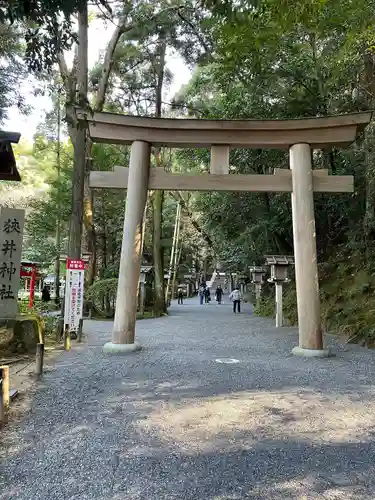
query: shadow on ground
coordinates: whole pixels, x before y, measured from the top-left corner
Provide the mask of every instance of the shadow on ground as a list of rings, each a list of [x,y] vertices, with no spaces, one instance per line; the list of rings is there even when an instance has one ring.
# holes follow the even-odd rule
[[[353,346],[343,346],[331,338],[327,339],[336,349],[337,357],[324,360],[308,360],[292,357],[290,351],[296,342],[296,329],[277,331],[270,321],[252,316],[249,306],[241,316],[232,315],[229,306],[198,306],[190,302],[180,309],[174,308],[170,317],[139,322],[137,334],[146,349],[126,357],[109,357],[102,354],[101,346],[111,333],[109,322],[87,322],[88,345],[83,350],[64,353],[53,372],[46,375],[33,401],[31,413],[18,426],[9,426],[3,434],[2,447],[4,458],[0,499],[148,500],[155,499],[315,499],[375,499],[374,469],[375,449],[373,417],[375,410],[373,387],[375,376],[375,360],[372,352]],[[225,358],[238,360],[233,364],[218,363]]]

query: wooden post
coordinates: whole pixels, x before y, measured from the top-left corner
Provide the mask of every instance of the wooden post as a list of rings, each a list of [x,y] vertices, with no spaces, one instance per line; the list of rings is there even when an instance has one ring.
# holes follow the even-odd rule
[[[38,377],[43,374],[44,351],[44,343],[39,343],[37,344],[36,355],[36,365],[35,372]]]
[[[56,333],[56,339],[59,343],[61,341],[64,335],[64,317],[60,317],[59,320]],[[64,304],[64,301],[63,302]]]
[[[328,351],[323,349],[323,342],[320,315],[320,307],[315,227],[312,166],[311,150],[309,144],[295,144],[290,149],[290,166],[292,173],[293,190],[292,195],[292,210],[296,283],[299,334],[299,346],[294,348],[292,352],[297,355],[323,357],[329,355]]]
[[[3,402],[4,402],[5,412],[9,406],[10,400],[10,387],[9,370],[9,366],[7,365],[2,365],[0,368],[1,378],[2,382],[1,386]]]
[[[6,412],[5,407],[2,390],[0,390],[0,425],[6,422]],[[2,381],[1,374],[0,372],[0,383],[2,386]]]
[[[132,142],[130,161],[127,196],[121,254],[115,314],[112,341],[104,345],[104,351],[114,353],[127,352],[137,350],[141,347],[135,341],[135,327],[137,307],[137,290],[140,272],[141,256],[142,222],[147,196],[150,161],[150,144],[140,141]]]
[[[220,174],[224,175],[229,173],[229,159],[230,147],[226,145],[213,145],[211,148],[211,155],[210,174]]]
[[[79,343],[82,342],[83,330],[83,318],[80,318],[79,321],[77,336],[77,340]]]
[[[69,325],[65,325],[64,330],[64,349],[66,350],[70,350],[71,348],[71,335]]]
[[[283,309],[282,298],[283,300],[282,291],[282,284],[276,282],[275,285],[275,292],[276,312],[276,327],[278,328],[283,326]]]
[[[261,295],[261,287],[262,287],[261,283],[255,283],[255,291],[256,307],[259,307],[260,303]]]
[[[0,419],[0,423],[7,423],[7,412],[9,405],[9,401],[10,397],[9,392],[9,366],[0,366]]]
[[[145,284],[146,283],[142,282],[138,285],[140,286],[139,303],[139,313],[142,317],[144,315],[145,305]]]

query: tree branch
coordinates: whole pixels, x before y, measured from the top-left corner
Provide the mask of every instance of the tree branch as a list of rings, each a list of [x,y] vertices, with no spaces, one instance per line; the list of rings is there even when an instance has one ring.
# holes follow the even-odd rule
[[[67,95],[70,95],[71,91],[71,76],[67,66],[65,58],[63,53],[61,51],[58,55],[58,63],[60,72],[64,85]]]
[[[205,41],[194,24],[189,20],[184,17],[181,13],[181,11],[186,7],[184,6],[180,6],[177,10],[177,14],[180,19],[184,22],[189,25],[193,32],[204,49],[206,53],[206,55],[210,56],[212,51],[211,50],[209,46]]]
[[[99,82],[94,109],[101,112],[104,106],[109,79],[110,74],[113,66],[113,58],[115,50],[120,39],[125,30],[126,20],[125,16],[120,19],[119,25],[118,23],[109,42],[106,50],[103,65],[102,75]]]
[[[185,200],[180,191],[175,192],[170,192],[171,196],[177,201],[181,203],[181,207],[189,218],[192,225],[195,229],[201,236],[208,246],[209,248],[213,249],[215,254],[214,244],[210,236],[207,234],[194,217],[194,216],[190,209],[189,209]]]

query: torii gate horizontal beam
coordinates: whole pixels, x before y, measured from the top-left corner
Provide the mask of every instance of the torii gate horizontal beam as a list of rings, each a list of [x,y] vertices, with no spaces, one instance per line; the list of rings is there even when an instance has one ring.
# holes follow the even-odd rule
[[[272,148],[285,149],[296,143],[307,143],[313,148],[322,148],[334,145],[345,147],[354,141],[357,135],[369,122],[371,118],[371,112],[367,112],[325,117],[290,120],[217,120],[154,118],[140,117],[109,113],[87,113],[78,108],[77,113],[78,120],[88,124],[91,139],[95,142],[100,142],[116,144],[130,144],[136,140],[146,142],[154,146],[180,148],[209,148],[213,145],[228,145],[232,148]]]
[[[275,175],[241,174],[218,174],[184,175],[170,173],[161,168],[150,168],[148,188],[152,190],[181,191],[230,191],[253,192],[292,192],[292,174],[290,170],[284,169],[275,169]],[[333,193],[346,192],[353,192],[354,188],[353,176],[330,176],[326,170],[313,170],[313,192],[329,192]],[[96,171],[90,172],[90,188],[127,189],[129,169],[124,167],[115,167],[114,172],[104,172]]]

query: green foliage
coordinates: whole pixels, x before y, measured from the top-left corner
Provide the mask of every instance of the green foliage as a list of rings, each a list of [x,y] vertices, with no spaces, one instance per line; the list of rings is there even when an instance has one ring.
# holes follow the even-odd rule
[[[118,282],[118,278],[111,278],[96,281],[94,284],[89,287],[86,294],[86,298],[90,303],[95,313],[100,317],[113,318],[114,315],[116,298]],[[142,315],[138,314],[136,319],[144,319],[153,317],[152,311],[145,311]]]
[[[56,63],[59,50],[69,50],[76,39],[74,27],[73,15],[78,13],[87,2],[87,0],[10,0],[0,2],[0,24],[22,26],[26,47],[26,60],[30,69],[34,71],[51,70],[52,66]],[[96,3],[109,9],[107,0],[97,0]]]
[[[332,258],[327,262],[319,266],[322,326],[325,332],[338,334],[348,341],[362,344],[372,348],[375,347],[375,294],[375,283],[374,262],[366,267],[358,267],[362,257],[358,252],[353,254],[343,253],[340,260]],[[284,286],[283,301],[283,311],[285,324],[294,326],[298,325],[297,311],[296,290],[293,282]],[[259,306],[254,312],[260,316],[275,317],[275,305],[274,290],[267,287]]]
[[[106,279],[96,281],[93,285],[91,285],[87,292],[86,296],[88,300],[92,300],[101,299],[103,295],[109,295],[113,300],[115,297],[117,289],[118,279],[114,278]]]
[[[97,281],[87,289],[86,298],[91,303],[95,313],[101,316],[108,317],[113,317],[114,313],[117,289],[118,279],[114,278],[110,278]]]
[[[26,78],[27,74],[21,59],[23,55],[23,48],[19,31],[6,25],[2,25],[0,21],[0,125],[7,116],[7,110],[13,106],[17,106],[21,111],[26,112],[29,108],[26,104],[24,99],[20,91],[20,81]]]
[[[262,297],[258,304],[254,309],[254,314],[259,316],[266,317],[274,317],[275,313],[274,299],[273,301],[271,297]]]
[[[191,81],[175,97],[171,106],[163,99],[163,114],[173,116],[212,119],[285,119],[353,112],[374,107],[375,81],[374,33],[375,17],[374,0],[368,2],[283,0],[204,2],[205,8],[197,7],[196,3],[164,0],[114,3],[115,17],[124,16],[127,22],[114,54],[105,105],[106,110],[128,114],[155,115],[157,82],[162,62],[162,45],[182,55],[189,66],[197,65]],[[322,312],[326,328],[372,337],[373,305],[369,299],[375,267],[372,257],[375,247],[375,130],[372,123],[362,138],[345,151],[333,148],[313,153],[314,168],[326,168],[332,174],[355,174],[355,193],[342,195],[320,194],[315,196],[317,249],[321,270]],[[290,195],[281,193],[228,193],[184,194],[184,214],[182,227],[181,276],[192,268],[201,269],[203,260],[208,259],[208,267],[218,258],[226,270],[245,269],[254,263],[263,264],[265,253],[292,254],[293,246]],[[24,178],[20,189],[11,190],[6,182],[0,190],[3,202],[27,207],[25,256],[51,263],[56,256],[55,233],[57,220],[61,223],[62,246],[66,247],[70,214],[72,146],[63,144],[61,175],[56,177],[56,114],[52,111],[39,129],[33,149],[20,145],[16,155]],[[113,315],[121,245],[125,195],[122,191],[94,190],[93,195],[93,229],[96,248],[96,281],[87,294],[103,315]],[[288,151],[263,150],[232,150],[230,154],[230,173],[271,174],[275,168],[289,168]],[[31,36],[27,41],[28,58],[40,53],[40,66],[49,66],[57,54],[44,55],[49,37],[58,27],[50,28],[52,2],[39,2],[34,14],[19,10],[21,2],[15,1],[15,19],[29,19],[42,35],[40,41]],[[170,171],[205,174],[209,171],[210,153],[204,149],[179,151],[161,151],[162,165]],[[129,147],[95,144],[90,155],[91,169],[110,172],[114,165],[128,165]],[[173,231],[177,197],[165,195],[162,230],[167,263]],[[149,203],[146,213],[143,264],[153,264],[152,240],[153,212]],[[8,32],[0,46],[9,57],[9,69],[21,50],[19,33]],[[284,313],[291,324],[297,323],[295,287],[291,284],[285,287]],[[103,68],[103,55],[90,74],[90,92],[98,90]],[[259,307],[258,314],[272,314],[274,307],[273,291],[270,287]],[[71,0],[64,5],[55,1],[56,11],[73,12],[80,8],[78,2]],[[358,256],[358,266],[347,275],[348,265],[334,265],[345,262],[354,254]],[[163,82],[165,94],[173,76],[166,69]],[[70,26],[61,44],[73,42]],[[6,95],[11,89],[0,77]],[[55,87],[54,102],[60,93]],[[43,19],[42,4],[46,7]]]

